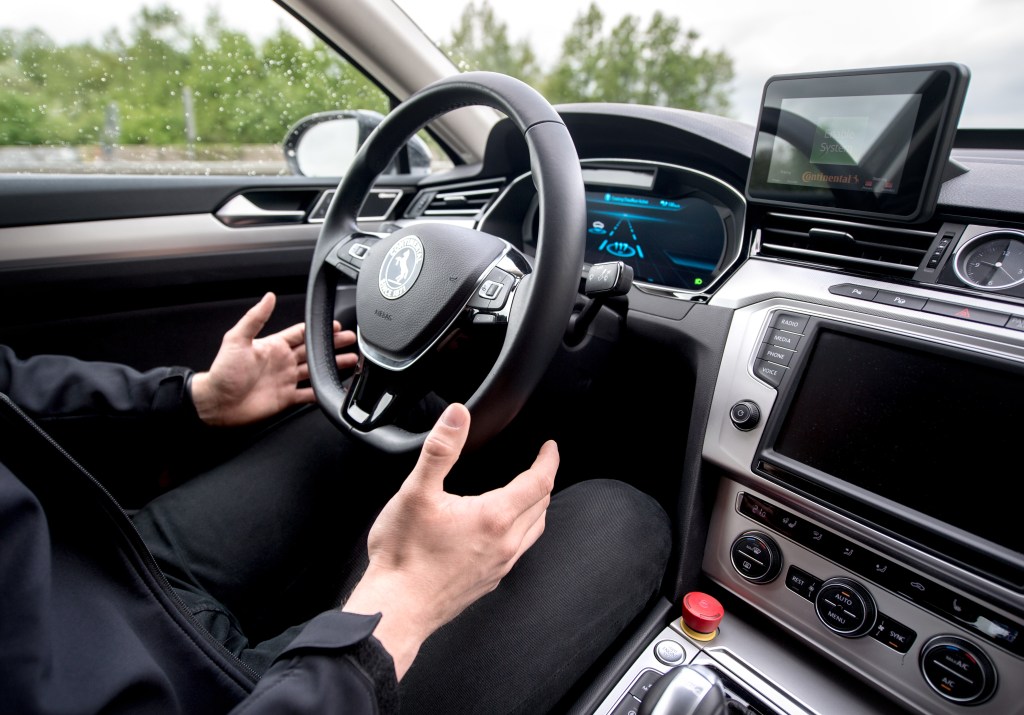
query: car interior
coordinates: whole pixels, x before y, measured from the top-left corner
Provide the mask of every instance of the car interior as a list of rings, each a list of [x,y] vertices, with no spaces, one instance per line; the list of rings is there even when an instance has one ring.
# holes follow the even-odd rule
[[[673,520],[674,547],[658,598],[552,711],[586,715],[665,713],[1006,715],[1024,710],[1024,541],[1016,527],[1024,368],[1024,132],[958,128],[972,69],[955,62],[780,75],[766,83],[756,126],[710,113],[635,104],[581,103],[554,105],[554,122],[537,118],[533,95],[503,76],[463,74],[391,2],[286,0],[278,3],[364,71],[392,100],[392,113],[371,119],[345,175],[211,176],[0,174],[0,340],[22,356],[57,353],[148,368],[163,365],[209,366],[224,331],[267,290],[279,295],[270,331],[306,320],[314,348],[328,355],[330,320],[358,330],[364,367],[340,376],[325,360],[309,361],[320,405],[341,428],[385,452],[400,453],[420,444],[439,403],[466,401],[474,415],[474,444],[452,489],[485,490],[508,480],[545,439],[557,439],[562,457],[557,489],[594,476],[622,479],[657,499]],[[124,436],[119,454],[97,452],[99,424],[58,439],[130,509],[169,485],[168,458],[146,434]],[[441,303],[426,304],[411,335],[396,330],[382,272],[400,248],[441,248],[470,277]],[[415,135],[422,126],[453,160],[452,168],[427,172]],[[285,144],[298,152],[309,128],[353,117],[335,112],[299,127]]]

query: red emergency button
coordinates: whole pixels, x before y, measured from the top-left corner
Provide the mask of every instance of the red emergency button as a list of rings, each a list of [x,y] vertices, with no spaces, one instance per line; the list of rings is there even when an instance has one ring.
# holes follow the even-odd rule
[[[682,606],[682,624],[684,632],[691,637],[700,640],[709,640],[713,638],[724,615],[724,608],[718,600],[706,593],[693,591],[688,593],[683,597]]]

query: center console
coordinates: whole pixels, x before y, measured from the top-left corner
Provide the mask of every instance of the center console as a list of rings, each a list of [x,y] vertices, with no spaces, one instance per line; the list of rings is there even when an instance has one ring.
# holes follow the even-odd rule
[[[1024,430],[1024,235],[1015,229],[944,224],[938,233],[923,230],[936,209],[937,190],[950,169],[948,151],[970,73],[955,64],[775,77],[766,85],[746,195],[751,206],[751,255],[708,302],[732,315],[705,430],[700,477],[717,488],[701,571],[728,611],[713,639],[694,639],[678,621],[670,622],[606,698],[599,715],[625,715],[636,710],[647,683],[676,666],[709,665],[724,683],[731,712],[769,714],[902,712],[935,715],[1024,713],[1024,531],[1020,527],[1019,481]],[[880,241],[906,252],[905,237],[922,235],[931,245],[908,261],[878,256],[879,239],[855,256],[853,233],[875,230],[882,221],[891,235]],[[783,249],[777,235],[797,237]]]
[[[645,669],[662,673],[677,665],[662,658],[666,640],[680,645],[685,663],[713,662],[736,689],[735,699],[754,704],[753,713],[1024,713],[1024,545],[1017,519],[1016,480],[1022,421],[1013,399],[1024,393],[1024,331],[850,296],[851,282],[831,272],[750,260],[712,301],[735,310],[714,395],[703,452],[705,469],[719,483],[702,568],[728,611],[714,641],[692,641],[674,619],[608,696],[600,715],[631,711],[623,695],[638,684]],[[892,284],[860,278],[857,292],[893,290]],[[995,310],[997,306],[979,299],[960,298],[971,311]],[[924,288],[900,288],[919,301],[941,299]]]

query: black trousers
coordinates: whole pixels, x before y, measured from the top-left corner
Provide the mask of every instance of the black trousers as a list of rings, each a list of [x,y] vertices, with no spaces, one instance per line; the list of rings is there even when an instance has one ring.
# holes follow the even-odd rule
[[[171,583],[203,624],[232,651],[262,673],[311,617],[341,604],[366,567],[366,533],[377,514],[411,468],[412,460],[383,456],[345,438],[317,409],[305,409],[277,423],[234,457],[149,502],[133,519]],[[590,480],[556,492],[548,512],[545,533],[494,590],[429,638],[400,685],[403,713],[547,713],[656,594],[670,550],[671,532],[666,514],[652,498],[619,481]]]

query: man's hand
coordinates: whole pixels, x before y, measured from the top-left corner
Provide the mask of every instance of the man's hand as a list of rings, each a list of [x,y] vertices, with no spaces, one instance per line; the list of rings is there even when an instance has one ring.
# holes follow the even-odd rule
[[[461,454],[469,430],[470,414],[462,404],[452,404],[446,409],[425,442],[415,468],[372,525],[368,538],[369,566],[342,610],[366,614],[383,613],[374,634],[393,657],[398,679],[404,676],[424,639],[472,603],[495,588],[522,555],[541,535],[559,461],[557,446],[552,440],[544,444],[532,466],[502,488],[477,496],[461,497],[444,492],[443,481]]]
[[[309,378],[305,342],[305,326],[300,323],[263,338],[256,338],[269,319],[276,304],[276,295],[268,293],[225,334],[218,352],[209,371],[195,374],[192,381],[192,399],[200,418],[209,425],[226,426],[244,425],[269,417],[290,406],[315,401],[312,387],[299,388],[298,383]],[[357,340],[353,331],[342,331],[339,323],[334,322],[334,346],[337,350],[351,345]],[[339,369],[353,367],[359,357],[352,352],[335,356]]]

